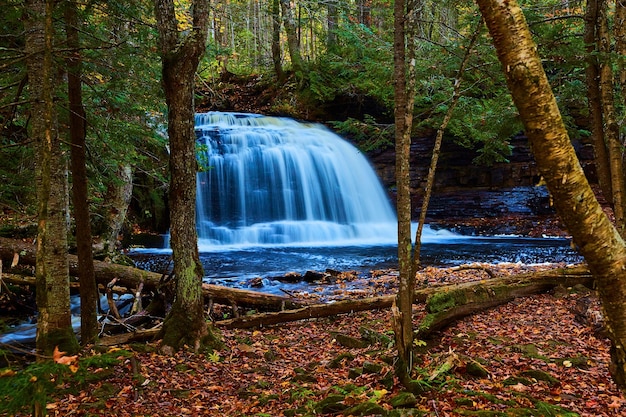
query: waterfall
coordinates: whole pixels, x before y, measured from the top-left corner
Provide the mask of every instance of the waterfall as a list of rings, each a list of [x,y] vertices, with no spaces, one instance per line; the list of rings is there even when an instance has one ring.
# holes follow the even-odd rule
[[[396,243],[396,219],[394,210],[380,182],[365,156],[355,147],[320,124],[300,123],[291,119],[239,113],[210,112],[195,115],[196,133],[199,149],[198,158],[201,168],[197,183],[197,223],[200,248],[231,246],[336,246]]]

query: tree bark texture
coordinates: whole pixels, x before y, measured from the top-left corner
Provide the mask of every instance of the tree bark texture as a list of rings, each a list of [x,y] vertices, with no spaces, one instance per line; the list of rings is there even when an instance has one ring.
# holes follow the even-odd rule
[[[293,70],[299,82],[301,82],[304,75],[304,71],[300,47],[297,35],[297,27],[291,3],[291,0],[280,0],[283,19],[283,26],[284,26],[287,38],[288,50]]]
[[[604,138],[607,148],[612,194],[610,195],[616,224],[623,238],[626,232],[625,226],[626,218],[626,180],[624,176],[624,171],[622,153],[622,147],[616,110],[614,89],[615,87],[612,55],[613,51],[608,19],[608,5],[606,0],[598,0],[598,30],[600,61],[599,81],[601,105],[603,114]]]
[[[611,371],[614,379],[623,391],[626,386],[626,245],[598,203],[579,163],[565,127],[523,14],[516,1],[476,0],[479,6],[493,40],[506,77],[507,83],[524,124],[538,167],[553,197],[556,209],[585,259],[595,279],[607,322],[607,328],[612,344],[612,358]]]
[[[118,251],[118,247],[119,237],[124,225],[129,205],[131,201],[133,188],[133,176],[132,167],[127,164],[122,164],[117,168],[116,180],[107,186],[106,201],[107,209],[106,214],[107,218],[106,225],[106,230],[103,234],[105,237],[105,250],[110,257]]]
[[[86,116],[82,101],[82,84],[81,80],[82,68],[78,28],[79,24],[76,1],[67,1],[64,6],[65,25],[67,45],[70,50],[66,59],[68,78],[69,122],[69,132],[71,147],[72,195],[76,232],[76,241],[80,282],[81,316],[81,344],[93,343],[97,337],[98,327],[97,317],[98,293],[94,274],[92,244],[92,238],[88,197],[86,159]]]
[[[588,0],[585,15],[585,22],[584,39],[586,46],[586,57],[587,65],[585,71],[589,117],[592,142],[594,147],[594,157],[597,176],[600,187],[604,197],[608,201],[612,202],[612,188],[608,154],[604,138],[604,132],[603,115],[599,82],[600,74],[599,64],[597,54],[599,49],[598,28],[598,0]]]
[[[202,290],[203,269],[199,260],[196,225],[196,176],[197,168],[194,126],[195,122],[194,91],[195,73],[200,60],[205,50],[209,21],[209,0],[194,0],[191,6],[192,10],[193,28],[188,34],[179,33],[174,3],[172,0],[156,0],[156,15],[159,32],[159,47],[162,60],[162,82],[165,93],[168,110],[168,132],[170,144],[170,242],[173,253],[175,279],[177,284],[174,304],[164,323],[163,330],[163,341],[161,349],[164,353],[172,353],[186,343],[197,351],[208,334],[208,330],[204,317]]]
[[[58,135],[57,116],[54,106],[54,87],[53,78],[55,73],[53,59],[53,14],[54,0],[29,0],[26,4],[24,19],[26,38],[25,50],[27,57],[27,68],[30,86],[31,102],[31,118],[30,135],[35,143],[36,153],[36,182],[38,206],[38,224],[36,270],[37,287],[36,292],[38,312],[37,349],[42,355],[51,355],[56,346],[67,352],[75,352],[79,348],[71,326],[69,288],[69,276],[67,260],[67,235],[65,193],[66,185],[65,164]]]
[[[272,37],[271,48],[273,65],[277,80],[282,83],[284,76],[282,66],[282,60],[280,36],[281,23],[280,12],[280,0],[271,0],[272,32]]]

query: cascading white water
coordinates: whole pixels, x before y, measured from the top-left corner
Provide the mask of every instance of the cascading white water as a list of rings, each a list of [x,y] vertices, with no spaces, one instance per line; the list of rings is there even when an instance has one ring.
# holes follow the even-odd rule
[[[198,174],[197,221],[200,247],[220,245],[252,246],[267,245],[287,245],[300,246],[325,245],[392,244],[396,242],[396,220],[395,213],[379,180],[363,154],[356,148],[323,126],[316,124],[303,124],[290,119],[238,113],[211,113],[196,114],[196,134],[202,149],[198,159],[205,170]]]

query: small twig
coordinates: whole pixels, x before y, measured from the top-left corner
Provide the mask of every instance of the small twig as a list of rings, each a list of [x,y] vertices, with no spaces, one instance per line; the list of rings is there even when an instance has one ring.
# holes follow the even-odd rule
[[[121,318],[118,310],[114,300],[113,299],[113,294],[112,289],[114,285],[117,281],[117,278],[114,278],[113,280],[108,283],[106,289],[107,301],[109,306],[109,310],[112,315],[118,320],[122,319]]]
[[[280,292],[281,291],[290,296],[290,297],[297,298],[298,298],[297,296],[293,294],[293,292],[286,290],[282,288],[280,288]]]
[[[436,416],[438,417],[439,415],[439,414],[437,406],[436,400],[433,399],[432,402],[433,408]]]
[[[144,285],[143,279],[138,286],[138,287],[135,293],[135,297],[133,305],[131,309],[131,314],[134,314],[138,312],[143,310],[142,305],[141,293]]]

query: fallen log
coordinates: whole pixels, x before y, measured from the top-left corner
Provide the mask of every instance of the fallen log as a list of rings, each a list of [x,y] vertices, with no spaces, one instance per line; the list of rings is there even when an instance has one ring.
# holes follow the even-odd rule
[[[391,295],[355,300],[345,300],[323,304],[316,304],[303,307],[298,309],[250,315],[244,316],[237,318],[215,322],[215,326],[225,328],[249,328],[266,326],[307,319],[334,316],[340,314],[362,311],[388,308],[392,303],[395,296]]]
[[[585,266],[580,265],[575,267],[554,269],[457,284],[420,288],[415,291],[415,302],[432,306],[439,305],[438,311],[428,314],[417,335],[424,337],[430,332],[441,329],[461,318],[479,311],[500,305],[519,297],[546,292],[559,285],[570,287],[578,284],[590,287],[593,285],[593,278]],[[346,300],[324,304],[309,305],[295,310],[258,314],[216,322],[216,327],[231,328],[247,328],[269,326],[299,320],[318,318],[369,310],[390,308],[396,296],[390,295],[358,300]],[[454,303],[444,301],[454,299]]]
[[[280,310],[286,308],[299,308],[306,304],[289,297],[225,287],[204,283],[201,288],[206,299],[211,299],[216,303],[228,305],[236,305],[240,307],[263,308],[273,310]],[[113,278],[117,278],[116,282],[118,286],[129,288],[136,288],[143,282],[144,290],[153,290],[160,287],[162,275],[160,274],[127,266],[98,261],[94,261],[94,270],[97,283],[106,286]],[[12,264],[15,254],[19,254],[19,263],[23,265],[35,265],[35,246],[30,243],[18,240],[0,238],[0,258],[8,264]],[[78,275],[78,258],[74,255],[68,255],[70,274],[74,276]]]
[[[435,331],[441,330],[460,319],[470,315],[511,301],[518,298],[547,292],[560,285],[567,288],[582,285],[589,288],[593,288],[593,277],[585,266],[580,265],[570,268],[561,268],[545,271],[527,273],[500,278],[485,280],[474,283],[468,283],[446,286],[441,290],[428,295],[425,300],[427,314],[422,320],[417,330],[416,338],[426,338]]]

